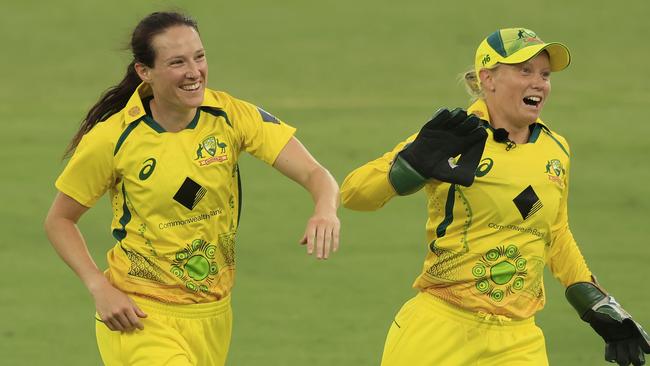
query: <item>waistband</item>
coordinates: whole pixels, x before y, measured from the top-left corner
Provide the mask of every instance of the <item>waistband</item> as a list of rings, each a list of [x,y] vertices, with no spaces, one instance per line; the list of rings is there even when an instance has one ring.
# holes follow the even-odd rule
[[[213,317],[223,313],[230,309],[230,294],[225,297],[217,301],[207,303],[189,304],[174,304],[166,303],[138,296],[130,295],[131,298],[145,313],[150,312],[162,315],[171,316],[181,318],[191,318],[196,319]]]
[[[517,320],[501,315],[492,314],[485,312],[471,312],[460,308],[434,296],[426,292],[420,292],[415,296],[414,300],[434,309],[435,312],[440,313],[459,322],[472,326],[480,324],[511,327],[535,325],[534,316],[526,319]]]

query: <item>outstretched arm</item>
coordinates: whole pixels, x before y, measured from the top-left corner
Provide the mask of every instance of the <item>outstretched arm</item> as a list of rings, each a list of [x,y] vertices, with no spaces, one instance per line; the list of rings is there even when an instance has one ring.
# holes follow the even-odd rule
[[[339,189],[338,185],[330,173],[316,161],[302,144],[293,136],[279,154],[273,165],[281,173],[298,183],[311,193],[314,203],[314,212],[308,222],[300,244],[307,244],[307,253],[312,254],[315,250],[317,259],[328,259],[330,251],[338,251],[340,223],[337,214],[339,195]]]
[[[77,226],[78,219],[89,209],[68,196],[59,192],[55,198],[45,221],[45,230],[51,243],[59,255],[77,275],[82,281],[94,298],[98,315],[108,328],[114,331],[130,331],[136,328],[143,329],[143,326],[139,319],[147,316],[131,299],[119,290],[112,286],[90,256],[84,239]]]

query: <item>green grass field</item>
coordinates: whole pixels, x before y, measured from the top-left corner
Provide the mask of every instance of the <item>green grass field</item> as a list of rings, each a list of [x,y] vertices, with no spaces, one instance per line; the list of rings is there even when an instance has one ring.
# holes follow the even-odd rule
[[[650,103],[648,27],[649,2],[642,0],[595,3],[586,1],[495,2],[461,1],[451,2],[419,1],[324,1],[100,2],[64,0],[46,4],[32,0],[3,3],[0,19],[2,45],[0,101],[0,162],[2,166],[0,219],[0,365],[101,365],[94,338],[93,302],[82,284],[56,255],[43,234],[42,222],[55,192],[53,182],[63,167],[60,156],[82,117],[101,92],[121,78],[130,55],[122,50],[136,21],[153,10],[180,8],[197,17],[210,63],[210,86],[258,104],[299,129],[297,136],[341,183],[347,172],[382,153],[413,132],[440,106],[466,106],[468,99],[456,76],[472,65],[475,48],[484,36],[500,27],[525,26],[537,31],[545,41],[561,40],[571,48],[574,61],[568,70],[553,76],[554,89],[542,117],[571,143],[573,159],[570,210],[572,229],[592,270],[599,279],[638,320],[650,328],[650,292],[647,285],[650,190],[646,183],[650,178],[650,124],[646,114]],[[332,259],[321,263],[305,255],[298,243],[311,209],[310,195],[269,167],[245,155],[241,163],[244,182],[244,207],[237,245],[238,275],[233,297],[235,318],[229,365],[378,365],[387,329],[396,310],[415,292],[409,287],[421,268],[426,249],[423,230],[426,212],[423,194],[395,200],[376,213],[359,213],[341,209],[342,248]],[[547,277],[547,307],[536,317],[545,332],[551,365],[604,365],[601,339],[573,313],[556,281]],[[112,246],[107,199],[103,199],[80,223],[96,261],[104,267],[106,250]]]

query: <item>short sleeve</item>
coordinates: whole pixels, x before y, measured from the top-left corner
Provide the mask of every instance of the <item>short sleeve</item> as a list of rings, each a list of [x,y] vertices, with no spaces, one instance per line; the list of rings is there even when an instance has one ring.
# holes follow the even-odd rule
[[[55,183],[56,188],[63,193],[71,197],[81,204],[87,207],[92,207],[97,201],[112,185],[114,181],[113,156],[113,144],[107,136],[101,133],[101,129],[98,124],[82,138],[73,155]]]
[[[270,165],[274,163],[279,154],[294,134],[296,129],[283,122],[261,108],[247,102],[239,100],[234,100],[234,107],[236,110],[236,119],[234,122],[234,127],[240,137],[242,149],[247,152]]]

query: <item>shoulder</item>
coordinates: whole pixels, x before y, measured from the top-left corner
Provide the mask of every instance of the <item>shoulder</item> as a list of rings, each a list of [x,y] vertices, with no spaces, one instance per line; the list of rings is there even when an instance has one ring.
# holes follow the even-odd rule
[[[80,144],[95,149],[111,149],[112,152],[126,136],[138,125],[138,121],[127,123],[124,117],[124,111],[122,110],[103,121],[99,122],[89,131],[84,135]]]
[[[538,122],[541,128],[542,135],[544,135],[552,141],[560,149],[568,156],[570,156],[570,147],[567,139],[555,131],[551,129],[548,125],[540,121],[539,122]]]

